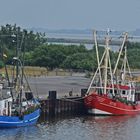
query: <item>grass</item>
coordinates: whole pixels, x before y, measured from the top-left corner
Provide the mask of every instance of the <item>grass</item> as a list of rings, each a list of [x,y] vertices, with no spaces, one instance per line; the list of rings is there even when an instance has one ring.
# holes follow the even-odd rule
[[[43,76],[41,75],[48,76],[71,76],[72,74],[72,73],[62,69],[53,70],[51,71],[44,67],[39,67],[25,66],[24,69],[24,73],[28,76],[35,76],[33,77],[38,76]],[[13,75],[12,68],[13,70],[13,67],[9,65],[7,67],[8,75],[11,76]],[[6,74],[5,69],[6,68],[2,68],[1,70],[0,68],[0,73]],[[13,71],[16,72],[16,70]]]
[[[43,67],[37,67],[29,66],[25,66],[24,68],[24,72],[26,75],[27,76],[32,77],[47,76],[71,76],[75,73],[73,72],[69,72],[71,71],[61,69],[49,70],[47,68]],[[9,65],[7,67],[8,75],[11,76],[13,75],[12,72],[13,67]],[[137,76],[133,77],[133,79],[130,79],[137,82],[140,82],[140,76]],[[5,72],[5,68],[1,68],[3,69],[0,69],[0,74],[5,73],[3,74],[7,74]],[[91,75],[91,73],[85,73],[85,77],[89,78]]]

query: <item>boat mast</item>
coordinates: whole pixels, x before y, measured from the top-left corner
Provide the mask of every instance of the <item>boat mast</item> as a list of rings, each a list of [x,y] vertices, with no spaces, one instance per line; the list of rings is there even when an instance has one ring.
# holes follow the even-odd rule
[[[104,69],[105,67],[104,72],[104,94],[106,94],[107,80],[108,64],[109,60],[109,43],[110,39],[109,34],[110,30],[108,29],[106,38],[105,42],[106,40],[106,45],[105,50],[106,48],[105,52],[106,50],[105,61],[104,60],[105,64]]]
[[[113,77],[111,65],[109,51],[109,43],[110,39],[109,34],[110,30],[108,30],[107,33],[107,35],[105,39],[106,39],[106,44],[104,52],[100,61],[99,63],[99,58],[98,47],[96,37],[96,30],[94,33],[95,42],[96,52],[98,67],[90,83],[89,87],[87,91],[87,93],[88,95],[91,88],[93,88],[93,89],[98,87],[94,86],[93,87],[93,83],[95,79],[95,78],[99,72],[99,77],[100,85],[98,85],[99,87],[97,88],[102,88],[100,89],[104,90],[104,94],[106,94],[107,84],[107,80],[108,76],[107,78],[108,72],[108,68],[110,68],[110,72],[112,85],[113,85]],[[104,71],[102,76],[101,72],[101,63],[102,65],[104,60]],[[113,91],[113,96],[114,94],[114,89]],[[104,76],[104,79],[101,78]],[[103,84],[104,81],[104,86]]]
[[[21,51],[21,47],[23,40],[24,35],[22,35],[22,38],[21,43],[20,45],[19,38],[19,30],[18,28],[17,35],[17,40],[16,53],[16,57],[13,57],[13,59],[15,62],[16,70],[15,85],[17,87],[16,91],[19,99],[19,104],[20,112],[19,112],[21,115],[22,104],[21,106],[22,99],[23,85],[23,67],[22,63],[20,59],[21,52],[18,51]]]
[[[105,54],[105,50],[104,52],[100,62],[99,61],[99,57],[98,48],[96,36],[96,31],[94,31],[94,36],[95,40],[94,38],[95,42],[96,51],[97,59],[98,67],[91,81],[87,91],[86,94],[89,94],[89,92],[92,87],[93,82],[99,70],[100,78],[100,82],[102,82],[101,73],[101,68],[100,67],[103,61]],[[102,85],[101,86],[102,88]],[[94,88],[94,87],[93,86],[93,88]]]
[[[126,55],[127,49],[126,51],[126,46],[124,47],[125,49],[125,54],[122,67],[122,72],[121,70],[122,73],[121,78],[122,82],[120,83],[125,84],[126,70],[127,59]]]
[[[97,40],[96,31],[94,31],[94,36],[95,46],[96,52],[97,60],[99,71],[100,85],[101,88],[102,86],[102,84],[101,71],[99,59],[99,55],[98,48]]]
[[[106,54],[105,50],[104,52],[98,67],[91,81],[87,91],[86,94],[89,94],[89,92],[91,88],[95,88],[96,87],[92,87],[93,81],[94,81],[97,74],[102,63],[105,56],[105,52]]]
[[[18,59],[19,55],[19,29],[17,32],[17,41],[16,52],[16,56]],[[20,62],[16,61],[16,82],[17,82],[19,75],[19,63]]]
[[[113,76],[115,74],[117,69],[120,58],[121,55],[126,41],[128,37],[128,33],[125,33],[122,45],[121,46],[119,54],[117,60],[113,73]]]

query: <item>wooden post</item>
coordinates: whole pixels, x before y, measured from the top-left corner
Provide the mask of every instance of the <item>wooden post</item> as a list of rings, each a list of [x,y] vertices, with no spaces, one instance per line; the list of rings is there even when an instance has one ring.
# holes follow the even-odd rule
[[[87,89],[81,89],[81,97],[84,97],[87,91]]]
[[[50,117],[54,117],[55,115],[55,110],[56,102],[56,98],[57,92],[55,91],[49,91],[49,102],[50,100],[49,105],[49,115]]]

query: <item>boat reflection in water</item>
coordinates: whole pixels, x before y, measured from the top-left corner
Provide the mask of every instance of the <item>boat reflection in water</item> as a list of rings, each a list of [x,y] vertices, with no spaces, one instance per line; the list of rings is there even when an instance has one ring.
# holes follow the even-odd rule
[[[136,116],[101,116],[95,117],[89,116],[91,117],[86,118],[86,122],[85,123],[87,127],[86,128],[90,129],[90,133],[95,140],[120,140],[118,139],[125,140],[134,139],[138,139],[138,135],[140,136],[137,128],[140,128],[140,124],[139,126],[134,125],[137,124],[135,123],[140,121],[140,117]]]

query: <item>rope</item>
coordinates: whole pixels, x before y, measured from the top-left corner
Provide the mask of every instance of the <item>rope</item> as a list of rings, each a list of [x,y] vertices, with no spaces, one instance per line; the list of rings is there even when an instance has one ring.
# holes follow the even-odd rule
[[[79,101],[75,101],[77,100],[84,99],[84,97],[80,97],[82,98],[74,99],[69,99],[63,98],[58,100],[67,101],[68,101],[76,103],[82,103]]]

